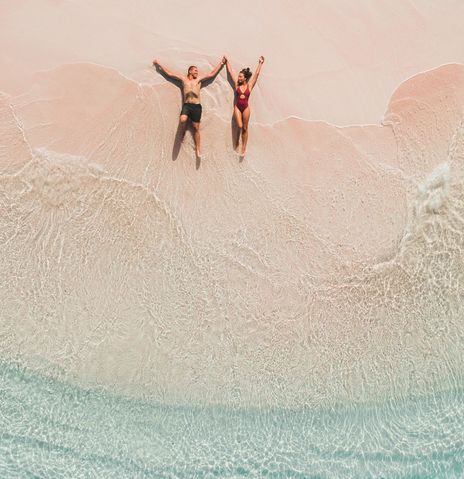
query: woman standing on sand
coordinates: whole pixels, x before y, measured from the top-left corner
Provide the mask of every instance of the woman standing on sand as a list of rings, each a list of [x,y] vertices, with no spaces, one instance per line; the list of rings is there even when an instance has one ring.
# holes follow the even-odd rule
[[[264,62],[264,57],[260,56],[258,65],[254,76],[248,67],[241,70],[237,77],[235,76],[227,57],[226,60],[227,71],[233,83],[233,87],[235,92],[234,111],[234,117],[239,129],[238,135],[235,144],[235,149],[238,151],[240,139],[240,132],[242,140],[241,156],[245,156],[248,137],[248,126],[250,115],[250,108],[248,102],[250,94],[255,85]]]

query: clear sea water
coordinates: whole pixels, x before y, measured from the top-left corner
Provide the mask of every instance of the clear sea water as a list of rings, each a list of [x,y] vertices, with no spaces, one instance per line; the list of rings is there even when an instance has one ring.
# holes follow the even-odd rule
[[[250,409],[207,406],[203,407],[170,406],[116,396],[101,390],[87,390],[32,372],[12,363],[1,362],[0,431],[0,478],[238,478],[348,478],[352,477],[401,478],[464,478],[464,390],[456,389],[430,395],[380,403],[340,404],[331,408],[275,409]]]

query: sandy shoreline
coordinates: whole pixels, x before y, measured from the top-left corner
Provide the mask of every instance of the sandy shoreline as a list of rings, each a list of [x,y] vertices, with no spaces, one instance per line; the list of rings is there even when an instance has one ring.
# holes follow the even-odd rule
[[[248,49],[243,50],[233,26],[241,11],[224,11],[211,31],[194,10],[176,24],[178,4],[160,11],[167,16],[147,28],[155,7],[145,1],[133,9],[101,0],[96,3],[42,1],[31,6],[21,3],[1,7],[0,37],[9,47],[0,64],[6,73],[0,81],[0,138],[1,276],[8,279],[2,290],[1,346],[3,358],[15,358],[30,367],[52,372],[83,385],[102,384],[121,392],[159,400],[288,406],[423,393],[462,369],[462,252],[464,65],[453,63],[422,73],[417,72],[445,62],[457,62],[457,25],[462,6],[457,3],[454,14],[429,2],[382,3],[374,13],[365,2],[333,9],[323,2],[301,3],[290,13],[278,2],[272,22],[261,22],[262,1],[250,8]],[[242,162],[232,150],[230,122],[232,94],[224,73],[202,93],[204,160],[196,164],[190,135],[177,147],[175,139],[180,103],[179,91],[146,65],[155,55],[176,69],[196,59],[200,68],[210,68],[224,51],[226,41],[234,61],[255,62],[260,53],[272,52],[252,97],[253,117],[247,158]],[[440,45],[427,56],[422,45],[415,63],[409,61],[424,34],[430,41],[443,34]],[[280,21],[295,48],[289,53],[270,33]],[[317,57],[319,64],[299,60],[310,42],[326,48]],[[385,59],[375,76],[368,72],[374,56]],[[385,33],[396,20],[398,39],[393,44]],[[406,26],[413,46],[399,49]],[[307,28],[313,12],[321,30]],[[370,51],[375,38],[379,42],[377,53]],[[199,32],[186,29],[195,20]],[[214,45],[215,52],[197,45]],[[282,72],[285,60],[292,66]]]

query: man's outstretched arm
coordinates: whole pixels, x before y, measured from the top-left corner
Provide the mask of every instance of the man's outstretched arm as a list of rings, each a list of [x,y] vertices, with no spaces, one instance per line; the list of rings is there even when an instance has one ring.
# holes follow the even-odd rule
[[[178,80],[182,80],[182,76],[175,73],[170,70],[161,64],[160,63],[156,58],[154,61],[153,59],[153,65],[158,68],[168,76],[171,78]]]
[[[225,57],[223,57],[216,67],[208,74],[205,75],[199,78],[199,82],[205,81],[215,77],[226,62]]]

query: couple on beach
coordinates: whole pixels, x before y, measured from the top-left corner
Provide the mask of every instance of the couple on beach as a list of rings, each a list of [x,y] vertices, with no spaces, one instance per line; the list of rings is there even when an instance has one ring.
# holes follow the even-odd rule
[[[234,85],[235,100],[234,101],[234,118],[239,129],[239,133],[235,145],[237,151],[240,145],[240,136],[242,141],[240,155],[245,157],[248,137],[248,126],[250,115],[250,109],[248,101],[251,92],[255,85],[264,62],[264,57],[261,56],[255,73],[253,74],[249,68],[242,69],[236,77],[233,71],[229,61],[225,55],[218,64],[210,73],[204,75],[200,75],[196,66],[189,66],[186,76],[179,74],[173,72],[164,66],[160,64],[159,60],[155,59],[152,64],[167,76],[182,83],[183,101],[183,105],[180,116],[180,126],[185,128],[186,123],[190,118],[194,133],[194,139],[197,159],[201,158],[200,124],[202,112],[202,107],[200,101],[200,90],[204,83],[215,78],[224,65],[226,65],[228,74]]]

